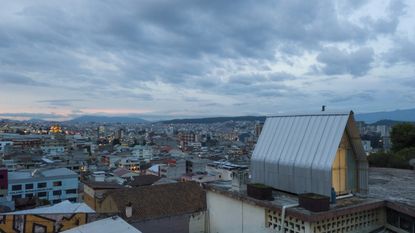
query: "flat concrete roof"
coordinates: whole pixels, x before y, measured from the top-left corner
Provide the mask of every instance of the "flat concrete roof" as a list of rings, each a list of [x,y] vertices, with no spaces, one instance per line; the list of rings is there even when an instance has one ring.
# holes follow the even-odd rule
[[[369,197],[377,198],[386,200],[394,202],[404,203],[415,207],[415,170],[410,170],[387,168],[369,168]]]
[[[53,168],[49,169],[38,169],[26,170],[22,171],[8,172],[8,178],[10,183],[26,182],[27,181],[38,179],[45,180],[43,179],[54,178],[65,178],[74,177],[72,178],[78,177],[78,174],[71,170],[66,168]]]

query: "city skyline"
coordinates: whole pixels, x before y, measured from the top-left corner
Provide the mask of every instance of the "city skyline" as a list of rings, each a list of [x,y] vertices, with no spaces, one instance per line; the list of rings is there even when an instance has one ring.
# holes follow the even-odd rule
[[[125,1],[121,2],[49,1],[10,1],[2,3],[0,14],[0,118],[39,118],[53,120],[67,119],[82,115],[132,115],[147,118],[167,117],[172,118],[210,116],[269,115],[284,111],[318,111],[321,105],[328,105],[331,110],[342,109],[369,112],[414,108],[415,96],[414,68],[415,54],[414,1],[265,1],[260,4],[255,1],[242,1],[237,4],[227,1]]]

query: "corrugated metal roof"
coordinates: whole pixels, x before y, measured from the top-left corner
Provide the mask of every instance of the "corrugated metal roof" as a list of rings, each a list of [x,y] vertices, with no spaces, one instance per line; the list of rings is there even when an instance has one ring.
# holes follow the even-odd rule
[[[294,193],[301,193],[310,192],[319,193],[325,195],[330,195],[331,185],[331,170],[336,154],[338,148],[352,112],[336,113],[324,112],[313,114],[298,114],[273,116],[267,118],[251,159],[252,181],[262,183],[278,189]]]
[[[0,215],[18,215],[37,214],[63,214],[84,213],[94,213],[96,212],[87,205],[88,204],[82,203],[71,203],[71,202],[67,200],[51,206],[44,207],[40,207],[32,209],[17,211],[13,212],[3,213]]]

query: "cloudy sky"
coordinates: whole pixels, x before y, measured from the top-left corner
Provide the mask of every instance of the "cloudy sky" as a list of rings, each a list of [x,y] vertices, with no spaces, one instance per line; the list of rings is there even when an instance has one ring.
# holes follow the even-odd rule
[[[415,1],[351,0],[336,1],[332,0],[237,1],[195,0],[127,0],[117,1],[101,0],[35,1],[3,0],[0,9],[0,117],[15,117],[61,119],[87,114],[130,115],[144,116],[148,119],[202,116],[259,115],[295,111],[318,111],[323,103],[330,109],[352,109],[356,112],[367,112],[411,108],[415,107]]]

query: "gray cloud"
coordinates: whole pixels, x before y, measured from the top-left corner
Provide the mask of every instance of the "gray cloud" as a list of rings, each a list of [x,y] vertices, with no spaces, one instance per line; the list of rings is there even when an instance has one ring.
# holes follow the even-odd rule
[[[21,112],[23,113],[0,113],[0,117],[7,118],[17,118],[15,117],[21,118],[40,119],[61,119],[65,117],[64,115],[52,113],[27,113]]]
[[[355,51],[350,52],[344,51],[334,47],[329,47],[324,50],[317,56],[317,60],[325,65],[321,69],[322,72],[328,75],[349,74],[356,76],[361,76],[366,74],[370,70],[373,60],[374,52],[372,48],[361,48]]]
[[[93,100],[102,99],[110,108],[118,106],[109,100],[150,102],[169,99],[192,103],[205,103],[206,99],[196,100],[184,98],[178,93],[183,89],[197,91],[208,95],[227,96],[237,102],[244,101],[248,95],[251,102],[272,97],[279,98],[309,95],[295,83],[298,78],[313,85],[315,76],[349,74],[355,77],[365,77],[375,64],[376,49],[371,43],[381,38],[395,38],[402,17],[410,13],[405,4],[399,1],[390,1],[378,16],[365,13],[357,17],[354,13],[373,3],[366,1],[321,1],[317,0],[303,1],[298,0],[264,1],[245,0],[237,3],[219,0],[203,1],[186,0],[182,1],[162,0],[90,1],[75,0],[71,1],[50,1],[3,4],[0,12],[0,80],[8,85],[48,86],[65,91],[60,99],[48,102],[51,96],[38,96],[51,106],[65,106],[81,109]],[[408,40],[404,43],[396,43],[393,50],[378,59],[391,63],[414,61],[413,42]],[[306,61],[305,56],[314,56],[321,65],[307,64],[315,69],[302,77],[298,64]],[[168,89],[176,98],[165,97]],[[345,48],[356,48],[350,52],[339,48]],[[68,101],[80,98],[86,101]],[[169,104],[161,109],[175,105]],[[292,69],[286,68],[287,63]]]
[[[407,63],[414,63],[415,61],[415,42],[411,41],[408,39],[404,39],[400,38],[393,48],[388,51],[388,52],[384,54],[385,59],[388,63],[393,64],[400,62]]]
[[[70,106],[75,102],[79,102],[86,101],[83,99],[54,99],[50,100],[41,100],[36,102],[41,103],[45,103],[51,106],[58,106],[56,107],[65,106]]]
[[[40,86],[44,86],[47,84],[39,82],[38,82],[29,77],[26,76],[21,74],[5,71],[0,71],[0,79],[1,83],[5,84],[22,85]]]
[[[345,103],[357,101],[374,101],[374,94],[378,92],[374,90],[369,90],[365,91],[351,94],[346,94],[342,96],[340,96],[337,94],[332,92],[328,92],[322,93],[326,100],[330,103]]]

